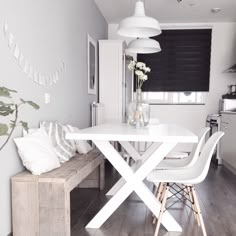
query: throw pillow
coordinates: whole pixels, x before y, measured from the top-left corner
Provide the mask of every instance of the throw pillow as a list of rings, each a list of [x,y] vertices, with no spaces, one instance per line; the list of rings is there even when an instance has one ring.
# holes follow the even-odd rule
[[[15,142],[18,149],[18,152],[22,161],[24,166],[35,175],[39,175],[42,173],[44,173],[54,169],[60,167],[60,163],[59,162],[56,154],[53,149],[53,147],[49,138],[45,130],[46,129],[39,129],[35,131],[20,138],[15,138],[14,141]]]
[[[85,154],[92,150],[92,148],[90,144],[86,141],[82,140],[75,140],[76,150],[77,152],[81,154]],[[79,132],[79,128],[71,126],[72,125],[67,125],[66,127],[68,128],[69,132]]]
[[[73,142],[70,140],[66,140],[65,137],[66,131],[62,125],[56,122],[46,121],[42,122],[40,122],[40,127],[45,127],[47,133],[51,141],[55,151],[58,157],[60,162],[63,163],[67,161],[72,158],[75,154],[76,150],[74,145],[73,147]]]

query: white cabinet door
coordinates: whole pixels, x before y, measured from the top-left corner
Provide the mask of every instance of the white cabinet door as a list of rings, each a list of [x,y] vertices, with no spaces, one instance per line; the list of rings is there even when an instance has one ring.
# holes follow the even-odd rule
[[[106,122],[117,121],[122,121],[122,100],[123,78],[124,74],[123,67],[124,69],[123,55],[124,45],[123,41],[119,40],[100,40],[99,43],[99,102],[104,104],[104,119]]]
[[[225,134],[222,138],[221,141],[220,145],[221,155],[222,159],[230,165],[235,169],[236,169],[236,114],[222,114],[221,129]]]

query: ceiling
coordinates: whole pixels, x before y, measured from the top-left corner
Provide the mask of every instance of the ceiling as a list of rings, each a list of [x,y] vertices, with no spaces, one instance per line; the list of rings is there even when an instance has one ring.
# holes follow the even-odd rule
[[[210,22],[236,22],[236,0],[182,0],[182,2],[178,3],[177,0],[144,0],[145,7],[147,15],[155,18],[161,23],[187,23]],[[104,16],[108,23],[119,23],[121,19],[133,15],[134,7],[136,0],[94,0],[100,10]],[[221,8],[221,11],[217,13],[212,13],[210,9],[218,7]]]

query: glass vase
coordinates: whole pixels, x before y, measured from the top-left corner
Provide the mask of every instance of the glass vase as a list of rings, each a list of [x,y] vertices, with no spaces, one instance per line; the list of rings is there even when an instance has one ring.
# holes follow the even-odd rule
[[[141,89],[137,89],[136,92],[136,99],[129,104],[128,107],[128,115],[127,120],[128,124],[136,128],[138,128],[146,126],[149,124],[150,114],[150,106],[147,101],[144,101],[143,98]]]

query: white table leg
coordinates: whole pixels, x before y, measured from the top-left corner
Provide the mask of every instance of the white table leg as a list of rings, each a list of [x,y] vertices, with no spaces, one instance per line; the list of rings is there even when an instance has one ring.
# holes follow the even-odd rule
[[[122,146],[131,157],[132,159],[136,161],[136,162],[141,160],[144,161],[161,145],[157,143],[154,143],[151,145],[149,147],[142,155],[142,156],[137,152],[133,145],[129,142],[120,142],[120,143]],[[108,196],[112,196],[117,193],[118,190],[124,185],[126,181],[121,177],[118,181],[106,194]],[[131,168],[135,171],[137,169],[135,163]]]
[[[126,182],[124,179],[124,178],[121,177],[113,186],[106,194],[107,196],[111,196],[115,195],[118,191]],[[135,170],[140,166],[136,163],[138,163],[138,161],[134,163],[131,167],[131,168],[135,173]]]
[[[155,167],[167,154],[176,144],[174,143],[164,143],[149,157],[135,173],[132,170],[123,159],[116,150],[112,147],[108,141],[94,141],[95,144],[127,182],[124,185],[97,214],[89,223],[86,227],[89,228],[99,228],[109,217],[121,204],[130,194],[132,191],[136,191],[141,198],[144,202],[157,217],[159,212],[160,207],[160,203],[156,200],[153,194],[147,188],[142,181]],[[162,222],[165,228],[169,231],[181,231],[182,229],[170,214],[166,211],[164,219]]]
[[[126,199],[132,192],[133,190],[131,185],[126,183],[106,204],[95,216],[87,225],[86,228],[100,228],[102,225],[114,212]]]
[[[127,153],[131,156],[131,158],[135,161],[139,160],[141,157],[139,153],[130,142],[128,142],[122,141],[124,142],[119,142]]]
[[[150,156],[160,145],[159,143],[154,143],[149,146],[141,156],[130,142],[121,141],[119,142],[126,151],[132,158],[135,161],[142,159],[143,160]]]

